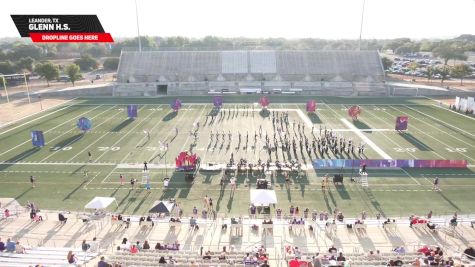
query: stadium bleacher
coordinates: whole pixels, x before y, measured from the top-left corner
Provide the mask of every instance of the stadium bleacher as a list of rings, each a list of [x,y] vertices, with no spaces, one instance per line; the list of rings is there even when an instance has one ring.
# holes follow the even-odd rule
[[[114,89],[114,95],[119,96],[152,96],[157,94],[156,85],[167,85],[167,95],[207,94],[209,90],[219,90],[226,88],[236,92],[242,87],[257,87],[265,91],[270,91],[274,88],[280,88],[284,90],[292,88],[302,88],[305,94],[322,95],[342,95],[383,96],[388,94],[384,81],[384,74],[379,55],[376,51],[284,51],[254,50],[250,51],[154,51],[140,52],[122,51],[118,71],[118,82]],[[331,87],[324,83],[332,81]]]

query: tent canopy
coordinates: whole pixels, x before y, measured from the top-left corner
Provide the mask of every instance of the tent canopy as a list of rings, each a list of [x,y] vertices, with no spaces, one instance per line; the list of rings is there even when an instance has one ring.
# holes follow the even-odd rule
[[[250,202],[255,205],[258,205],[269,206],[269,204],[275,204],[277,203],[277,199],[276,194],[274,190],[260,189],[251,189],[250,194]]]
[[[85,209],[103,209],[107,208],[110,204],[116,201],[116,199],[112,197],[95,197],[95,198],[91,200],[88,204],[85,205]]]
[[[155,201],[152,207],[149,211],[151,213],[168,213],[172,212],[173,208],[174,208],[175,204],[174,202],[164,201]]]

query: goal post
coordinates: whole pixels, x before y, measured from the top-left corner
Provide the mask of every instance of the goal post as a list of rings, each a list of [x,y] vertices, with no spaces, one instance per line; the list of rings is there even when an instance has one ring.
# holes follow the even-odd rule
[[[20,85],[22,82],[25,87],[28,99],[28,102],[31,103],[31,99],[29,89],[28,79],[26,73],[22,73],[18,74],[9,74],[3,75],[5,74],[0,74],[0,80],[4,89],[8,104],[10,102],[11,94],[8,93],[8,86],[12,87]]]

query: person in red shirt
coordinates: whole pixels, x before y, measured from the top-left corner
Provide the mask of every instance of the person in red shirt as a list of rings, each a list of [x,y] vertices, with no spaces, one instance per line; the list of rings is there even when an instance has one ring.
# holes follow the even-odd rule
[[[289,267],[300,267],[300,263],[298,259],[297,258],[296,256],[293,260],[289,261]]]
[[[138,248],[134,245],[132,245],[130,249],[130,252],[133,254],[135,254],[139,252]]]

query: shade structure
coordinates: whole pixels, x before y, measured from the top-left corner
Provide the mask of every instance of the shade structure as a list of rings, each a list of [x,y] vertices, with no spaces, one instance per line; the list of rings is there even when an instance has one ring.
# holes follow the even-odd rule
[[[166,201],[155,201],[152,207],[149,211],[151,213],[170,213],[172,212],[175,205],[175,203],[174,202]]]
[[[107,208],[110,204],[116,201],[116,199],[112,197],[95,197],[87,204],[86,204],[84,208],[87,209],[103,209]]]
[[[277,199],[276,194],[274,190],[260,189],[251,189],[250,194],[250,202],[255,205],[258,206],[268,206],[271,204],[275,204],[277,203]]]

